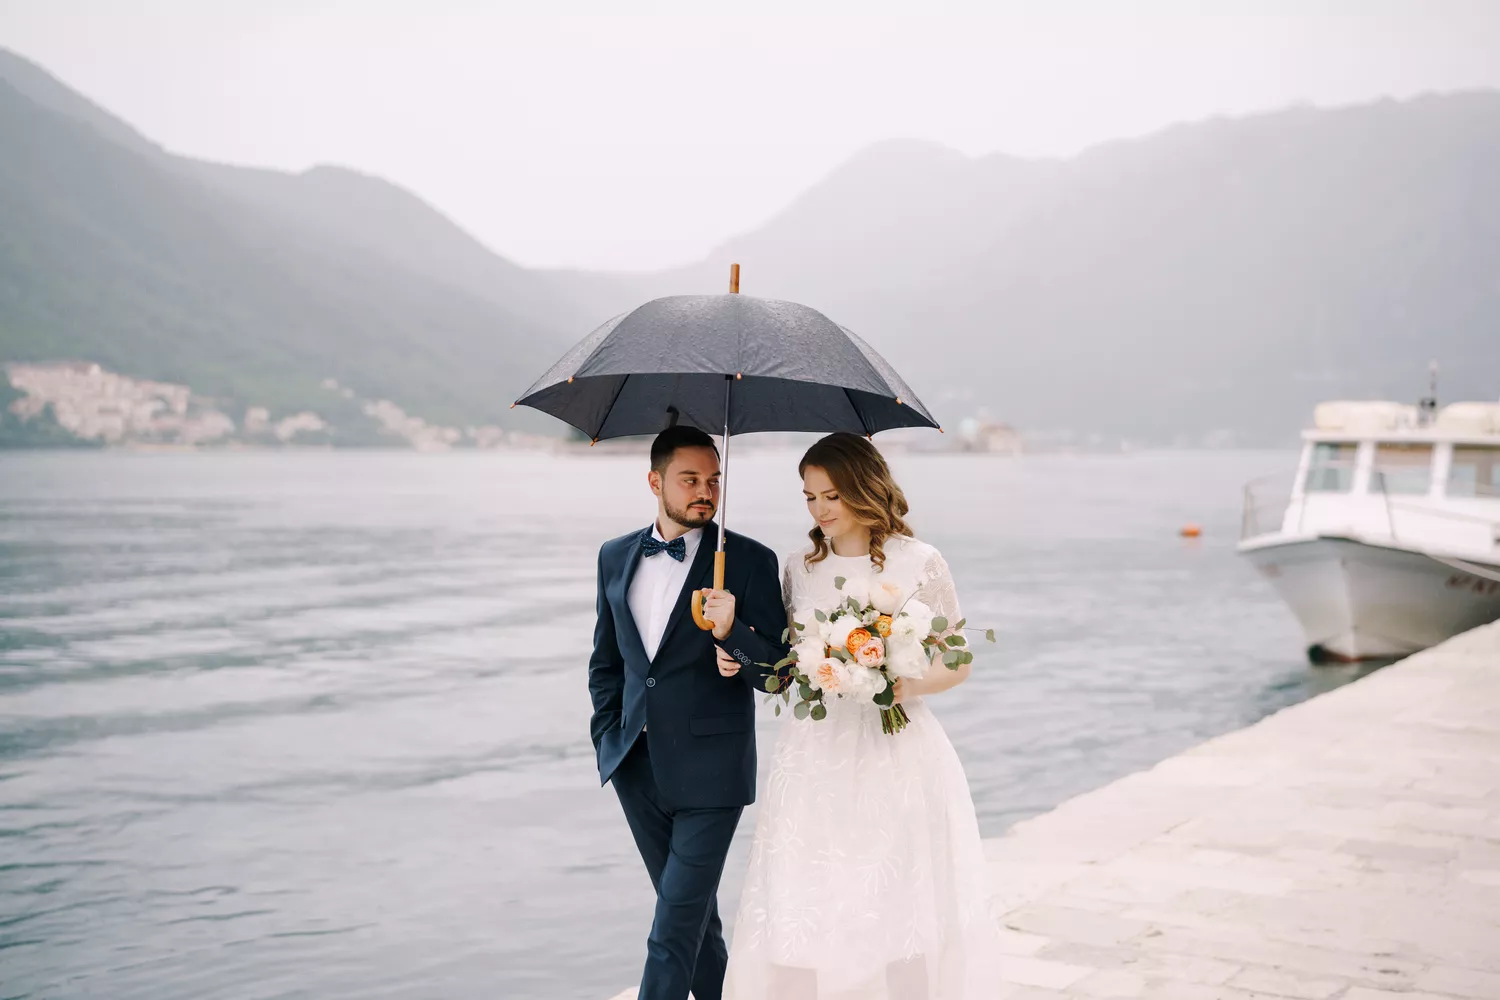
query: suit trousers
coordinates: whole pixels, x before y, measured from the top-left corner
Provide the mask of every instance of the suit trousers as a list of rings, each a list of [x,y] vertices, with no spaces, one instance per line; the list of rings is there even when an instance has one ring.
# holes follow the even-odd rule
[[[638,1000],[687,1000],[690,990],[695,1000],[720,1000],[728,957],[717,907],[717,891],[732,837],[744,808],[677,809],[662,798],[652,773],[647,733],[642,732],[611,779],[631,831],[658,896]]]

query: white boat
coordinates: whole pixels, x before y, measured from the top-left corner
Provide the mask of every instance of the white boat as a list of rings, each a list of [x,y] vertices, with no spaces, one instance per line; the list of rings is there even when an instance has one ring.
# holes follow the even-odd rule
[[[1304,431],[1302,456],[1296,472],[1248,484],[1239,550],[1276,589],[1302,625],[1310,658],[1317,662],[1400,657],[1436,644],[1459,633],[1500,618],[1500,403],[1454,403],[1440,410],[1430,398],[1417,406],[1388,402],[1328,402],[1316,407],[1313,429]]]

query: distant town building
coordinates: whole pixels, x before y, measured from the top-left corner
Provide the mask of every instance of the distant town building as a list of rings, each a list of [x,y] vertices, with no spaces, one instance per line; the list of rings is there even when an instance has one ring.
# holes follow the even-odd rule
[[[957,447],[962,451],[1020,455],[1023,451],[1021,434],[1010,425],[976,418],[967,418],[960,423],[956,436]]]

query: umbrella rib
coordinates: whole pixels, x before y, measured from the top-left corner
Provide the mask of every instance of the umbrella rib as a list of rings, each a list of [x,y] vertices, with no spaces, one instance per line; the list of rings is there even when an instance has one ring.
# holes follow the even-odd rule
[[[625,386],[631,376],[627,373],[621,380],[609,404],[604,410],[598,427],[592,437],[596,442],[602,434],[605,425],[614,406],[622,393]]]
[[[842,387],[847,400],[861,423],[861,426],[867,437],[872,437],[872,433],[866,420],[864,415],[853,399],[850,388]]]

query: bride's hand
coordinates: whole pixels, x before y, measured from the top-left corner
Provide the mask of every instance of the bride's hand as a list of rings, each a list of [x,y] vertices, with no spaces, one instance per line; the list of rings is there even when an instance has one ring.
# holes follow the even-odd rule
[[[741,664],[721,648],[715,645],[716,665],[720,674],[725,677],[735,677],[741,669]]]
[[[918,682],[904,678],[897,678],[893,685],[894,697],[893,704],[900,704],[905,700],[917,697],[921,694]]]

